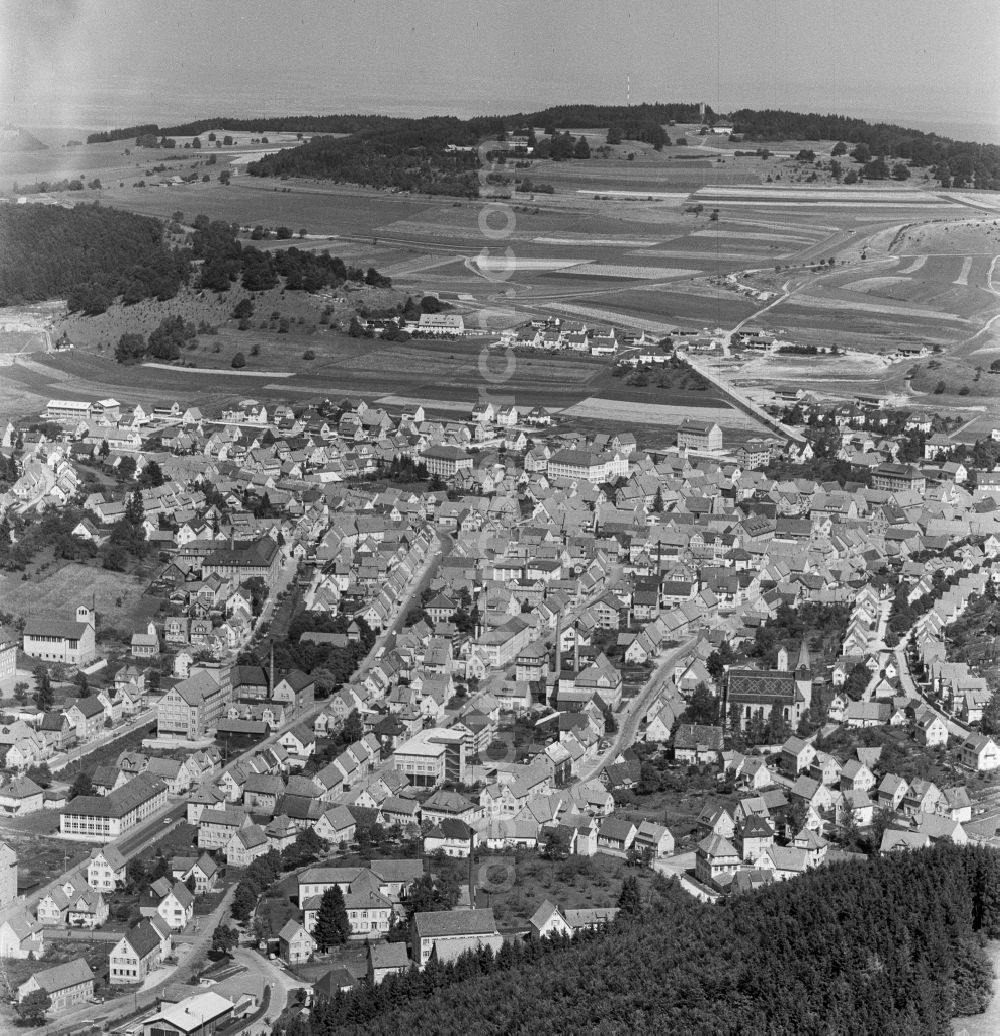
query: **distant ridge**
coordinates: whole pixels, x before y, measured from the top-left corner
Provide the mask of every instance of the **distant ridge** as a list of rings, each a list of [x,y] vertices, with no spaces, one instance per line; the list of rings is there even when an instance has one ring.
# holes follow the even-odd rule
[[[250,166],[248,173],[300,175],[367,183],[368,179],[358,179],[341,152],[362,148],[389,156],[405,145],[405,149],[426,148],[439,165],[444,142],[466,146],[496,133],[524,126],[572,130],[618,126],[629,139],[652,139],[641,130],[676,122],[732,125],[734,132],[753,141],[798,140],[832,140],[867,145],[872,155],[911,162],[917,166],[948,167],[945,177],[953,186],[1000,190],[1000,145],[960,141],[915,129],[836,114],[799,113],[777,109],[740,109],[725,117],[693,102],[631,105],[559,105],[533,112],[460,119],[446,115],[412,118],[357,114],[322,114],[237,118],[218,116],[163,128],[151,125],[110,130],[91,135],[88,142],[124,139],[151,133],[173,136],[197,135],[220,125],[235,131],[258,133],[282,131],[315,134],[348,134],[336,141],[306,143]],[[451,163],[462,168],[447,170],[444,185],[436,175],[430,184],[443,193],[469,194],[472,185],[468,173],[478,167],[478,159]]]
[[[0,153],[12,153],[42,150],[46,150],[48,146],[25,130],[17,127],[3,125],[0,129]]]

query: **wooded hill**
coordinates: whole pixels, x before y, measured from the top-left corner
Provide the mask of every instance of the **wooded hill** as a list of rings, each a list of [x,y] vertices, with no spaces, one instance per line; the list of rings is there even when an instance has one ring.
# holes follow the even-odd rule
[[[265,158],[247,168],[252,175],[296,176],[335,180],[383,188],[463,196],[477,196],[479,160],[475,153],[447,151],[447,145],[466,147],[519,127],[543,127],[545,131],[592,128],[613,130],[615,138],[646,141],[659,148],[670,143],[664,125],[700,121],[699,105],[692,103],[656,103],[631,105],[559,105],[533,112],[462,119],[439,116],[417,119],[361,114],[327,115],[296,115],[243,119],[220,116],[168,127],[134,126],[92,134],[88,141],[128,139],[143,135],[187,136],[220,127],[252,133],[291,132],[317,134],[310,142]],[[931,168],[944,186],[1000,190],[1000,146],[959,141],[887,123],[873,123],[847,116],[744,108],[722,117],[707,106],[703,115],[707,124],[732,123],[735,131],[749,141],[832,140],[867,147],[871,155]],[[345,137],[323,139],[322,134],[347,134]]]
[[[443,117],[418,120],[397,120],[397,124],[370,126],[345,137],[314,136],[308,143],[265,156],[247,166],[247,173],[256,176],[287,176],[325,179],[423,193],[476,198],[479,188],[477,170],[480,164],[476,151],[450,151],[450,147],[474,148],[484,136],[495,135],[503,127],[500,120],[465,120]]]
[[[1000,857],[991,849],[947,846],[856,862],[838,863],[754,893],[736,894],[719,906],[699,904],[672,882],[660,882],[641,914],[625,914],[604,934],[553,943],[506,944],[496,957],[488,950],[463,957],[451,966],[432,965],[332,999],[317,999],[307,1017],[280,1024],[290,1036],[330,1036],[334,1033],[451,1033],[618,1032],[857,1034],[949,1034],[952,1016],[981,1012],[991,996],[992,970],[980,940],[1000,937]]]
[[[249,292],[265,291],[282,283],[286,290],[312,292],[349,281],[374,287],[391,287],[391,281],[372,267],[356,269],[325,251],[318,253],[292,248],[263,251],[240,243],[234,225],[199,215],[194,220],[194,232],[178,247],[165,237],[163,221],[93,204],[68,208],[38,205],[0,206],[0,306],[65,297],[69,311],[95,315],[103,312],[118,298],[127,306],[145,299],[169,300],[195,275],[194,286],[225,294],[238,281]],[[146,344],[134,336],[120,359],[137,360],[146,355]]]
[[[956,141],[933,134],[885,123],[870,123],[860,119],[837,115],[804,114],[779,110],[762,110],[742,109],[732,114],[733,131],[748,140],[764,142],[787,140],[835,140],[854,145],[865,144],[872,155],[904,160],[916,166],[948,166],[953,186],[995,190],[1000,189],[1000,145]]]
[[[0,205],[0,305],[10,305],[66,296],[70,310],[93,314],[103,312],[117,296],[127,303],[147,298],[168,299],[174,297],[188,276],[190,252],[170,248],[164,241],[163,226],[159,220],[93,204],[68,208],[38,205]]]

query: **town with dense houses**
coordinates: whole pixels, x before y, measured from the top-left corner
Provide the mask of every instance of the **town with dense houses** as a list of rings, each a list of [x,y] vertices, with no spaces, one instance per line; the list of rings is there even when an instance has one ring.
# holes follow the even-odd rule
[[[718,424],[684,420],[671,447],[647,451],[631,432],[584,433],[548,410],[485,397],[462,416],[435,417],[421,404],[393,412],[360,399],[277,405],[236,398],[211,414],[177,401],[150,409],[118,400],[53,399],[35,421],[7,422],[0,445],[13,479],[0,500],[0,551],[8,569],[29,572],[44,552],[94,573],[142,574],[145,606],[130,626],[87,591],[26,615],[5,614],[0,644],[2,812],[0,957],[41,962],[72,928],[107,934],[97,962],[75,959],[36,971],[14,990],[14,1000],[47,994],[58,1013],[134,990],[171,978],[197,934],[232,920],[270,968],[280,961],[321,994],[440,963],[517,938],[568,937],[607,926],[626,905],[629,881],[674,878],[689,895],[710,903],[846,859],[950,842],[994,844],[1000,812],[1000,716],[995,677],[1000,541],[1000,431],[970,449],[957,449],[939,418],[894,410],[877,398],[832,405],[802,392],[773,399],[774,436],[727,443]],[[595,881],[584,900],[557,880],[516,901],[477,877],[495,867],[518,872],[535,860],[579,867]],[[619,347],[614,329],[521,327],[506,343],[517,348]],[[26,879],[26,833],[38,822],[79,861],[54,880]],[[188,839],[183,853],[154,848],[176,828]],[[662,348],[644,335],[629,338],[631,349]],[[239,1011],[251,1013],[260,1003],[242,989]],[[360,946],[352,971],[337,948]],[[605,892],[609,875],[623,889],[618,904]],[[164,1018],[188,1001],[159,999]]]

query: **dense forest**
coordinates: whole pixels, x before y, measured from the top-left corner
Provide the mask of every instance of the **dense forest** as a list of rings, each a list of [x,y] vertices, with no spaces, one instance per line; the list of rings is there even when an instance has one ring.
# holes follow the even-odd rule
[[[165,127],[154,124],[117,128],[92,134],[87,139],[89,143],[136,138],[141,135],[194,136],[218,128],[251,133],[286,132],[329,134],[334,133],[352,134],[373,129],[407,128],[426,120],[369,114],[301,114],[247,118],[220,116],[200,119]],[[700,107],[695,103],[657,103],[628,106],[587,104],[554,106],[537,112],[478,118],[466,121],[481,126],[480,136],[497,132],[501,126],[511,128],[527,124],[568,128],[604,127],[612,123],[641,122],[698,121]],[[712,110],[706,107],[706,117],[712,117]]]
[[[698,103],[643,103],[634,105],[598,105],[586,104],[554,106],[537,112],[510,117],[507,121],[515,125],[526,123],[537,126],[567,128],[603,128],[616,124],[665,124],[673,121],[685,123],[696,123],[701,119]],[[711,107],[705,106],[705,118],[711,120],[715,117]]]
[[[254,133],[282,132],[323,133],[355,133],[363,130],[405,123],[411,120],[391,116],[367,114],[330,114],[326,115],[304,115],[251,118],[218,117],[198,120],[162,129],[163,134],[177,136],[197,135],[218,128],[234,131]]]
[[[103,312],[118,298],[127,306],[149,298],[170,300],[193,275],[195,287],[226,293],[237,281],[250,292],[265,291],[283,280],[286,290],[313,292],[349,282],[387,288],[392,282],[372,267],[358,269],[325,252],[316,253],[292,247],[270,251],[241,246],[235,225],[197,215],[193,233],[184,247],[173,247],[165,239],[162,221],[92,204],[68,208],[36,205],[0,206],[0,306],[65,297],[69,311],[95,315]],[[148,352],[159,358],[175,359],[183,345],[194,337],[193,329],[174,329],[166,337],[163,350],[158,352],[156,332],[150,337]],[[122,362],[135,362],[147,354],[147,344],[141,335],[124,335],[117,351]]]
[[[247,166],[247,172],[256,176],[288,176],[318,178],[422,193],[466,197],[477,197],[479,158],[474,150],[451,151],[448,147],[474,148],[485,135],[494,135],[503,128],[501,120],[461,120],[449,117],[436,117],[419,120],[397,120],[396,124],[365,128],[347,137],[316,136],[301,146],[265,156]]]
[[[732,896],[720,906],[699,904],[672,882],[659,881],[648,904],[624,915],[605,933],[572,941],[508,943],[495,957],[489,950],[467,955],[452,965],[432,965],[332,999],[316,999],[309,1016],[278,1024],[290,1036],[329,1036],[334,1033],[395,1033],[646,1032],[907,1034],[949,1034],[951,1017],[982,1012],[990,997],[993,973],[981,940],[1000,936],[1000,860],[992,849],[942,847],[829,866],[758,892]]]
[[[104,312],[117,296],[130,303],[146,298],[168,299],[175,296],[188,275],[190,253],[173,249],[165,243],[161,221],[93,204],[68,209],[51,205],[0,206],[0,306],[65,296],[70,310],[93,314]]]
[[[940,167],[947,165],[952,186],[1000,190],[1000,146],[956,141],[933,134],[884,123],[870,123],[860,119],[837,115],[804,114],[779,110],[759,110],[743,109],[732,114],[734,132],[754,141],[809,140],[833,140],[866,145],[871,155],[898,158],[919,166],[930,166],[938,170],[938,178],[942,179]]]
[[[87,140],[88,144],[134,139],[145,136],[156,135],[158,131],[157,124],[142,124],[112,129],[107,131],[96,132],[88,135]]]

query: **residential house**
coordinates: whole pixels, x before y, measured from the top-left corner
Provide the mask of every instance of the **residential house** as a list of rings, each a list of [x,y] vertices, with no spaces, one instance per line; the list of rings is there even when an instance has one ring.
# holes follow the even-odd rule
[[[87,1003],[94,993],[94,975],[86,961],[78,958],[51,968],[37,971],[17,987],[17,1001],[21,1002],[32,992],[41,991],[48,994],[52,1011],[59,1012],[75,1006]]]
[[[109,985],[140,985],[157,966],[161,960],[172,952],[170,929],[158,915],[142,920],[139,924],[124,934],[113,946],[109,954]]]
[[[182,882],[176,882],[167,894],[160,901],[156,908],[157,913],[173,931],[182,931],[193,918],[194,895]]]
[[[278,933],[279,947],[279,955],[286,963],[295,964],[307,962],[317,949],[317,943],[310,933],[298,922],[293,919],[289,919]]]
[[[434,954],[440,962],[448,962],[465,952],[489,946],[497,953],[503,945],[503,939],[497,928],[491,908],[468,910],[463,909],[425,912],[418,912],[414,915],[412,933],[412,960],[414,965],[422,969]]]

